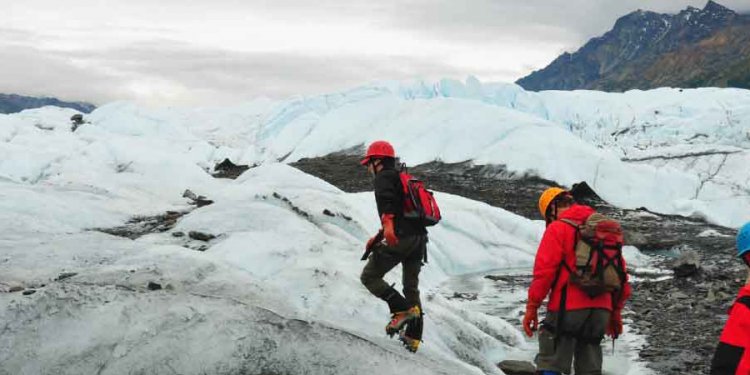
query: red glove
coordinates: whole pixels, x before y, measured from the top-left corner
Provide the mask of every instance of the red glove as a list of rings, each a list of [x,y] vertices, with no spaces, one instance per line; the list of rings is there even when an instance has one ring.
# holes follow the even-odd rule
[[[377,234],[368,240],[366,246],[365,250],[369,250],[370,249],[378,242],[382,241],[383,237],[383,229],[379,230]]]
[[[395,215],[393,214],[383,214],[381,218],[382,228],[386,242],[389,247],[394,247],[398,245],[398,238],[395,233],[394,223],[394,219]]]
[[[606,334],[614,339],[618,338],[621,333],[622,335],[623,329],[623,325],[621,313],[621,310],[615,310],[611,312],[610,319],[606,329]]]
[[[526,311],[522,323],[524,331],[528,337],[533,337],[533,332],[537,330],[538,324],[538,316],[537,311],[539,306],[529,301],[526,307]]]

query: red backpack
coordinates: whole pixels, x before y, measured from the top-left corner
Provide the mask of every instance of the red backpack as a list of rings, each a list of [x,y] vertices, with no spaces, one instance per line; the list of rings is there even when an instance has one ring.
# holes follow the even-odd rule
[[[581,224],[565,219],[560,220],[576,228],[576,245],[575,249],[576,261],[576,270],[570,270],[570,281],[592,297],[608,292],[615,292],[620,291],[627,277],[622,254],[622,248],[624,241],[622,229],[619,222],[599,213],[593,213]],[[567,268],[567,264],[563,261],[563,265]]]
[[[423,182],[409,174],[404,169],[400,172],[400,176],[403,188],[404,203],[403,212],[404,218],[421,220],[424,226],[435,226],[441,219],[441,214],[432,192],[426,189]]]

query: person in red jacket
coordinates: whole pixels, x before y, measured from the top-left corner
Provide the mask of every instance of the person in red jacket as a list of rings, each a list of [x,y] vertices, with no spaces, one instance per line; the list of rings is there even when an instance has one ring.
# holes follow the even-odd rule
[[[711,375],[750,375],[750,269],[748,269],[748,278],[745,285],[740,290],[738,296],[729,311],[729,317],[720,338],[719,344],[713,357],[711,371]],[[745,264],[750,268],[750,222],[744,225],[740,230],[737,237],[737,249],[739,257],[744,260]]]
[[[574,203],[571,193],[559,188],[549,188],[543,192],[539,200],[539,209],[546,222],[547,226],[537,252],[534,265],[532,282],[528,292],[528,300],[523,321],[523,329],[530,338],[538,326],[537,310],[548,295],[547,312],[539,333],[539,351],[535,360],[539,374],[547,375],[564,373],[568,375],[575,357],[575,374],[601,374],[602,362],[601,342],[605,334],[615,338],[623,331],[621,311],[631,291],[626,274],[624,284],[619,293],[604,293],[592,298],[577,286],[569,281],[569,270],[575,270],[575,247],[577,240],[577,228],[564,221],[582,223],[595,211],[590,207]]]

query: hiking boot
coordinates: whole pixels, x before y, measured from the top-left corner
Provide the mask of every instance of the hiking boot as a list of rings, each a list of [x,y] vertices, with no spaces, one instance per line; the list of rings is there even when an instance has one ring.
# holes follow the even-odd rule
[[[406,323],[412,320],[421,316],[421,311],[419,306],[414,306],[406,311],[396,312],[392,314],[391,320],[388,324],[385,329],[387,335],[392,336],[401,330]]]
[[[399,339],[402,343],[406,349],[413,353],[415,353],[418,349],[421,342],[419,339],[412,338],[408,336],[402,331],[399,336]]]

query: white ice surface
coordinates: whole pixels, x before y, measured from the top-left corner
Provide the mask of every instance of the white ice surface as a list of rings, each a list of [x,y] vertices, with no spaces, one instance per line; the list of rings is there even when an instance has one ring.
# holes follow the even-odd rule
[[[513,84],[483,84],[471,78],[465,82],[451,81],[374,84],[339,93],[276,102],[258,101],[237,107],[208,109],[144,109],[128,103],[114,103],[101,107],[86,118],[92,122],[70,135],[64,121],[66,110],[55,116],[49,108],[0,117],[0,138],[12,139],[0,148],[0,178],[31,182],[39,181],[54,172],[61,153],[88,152],[110,160],[110,168],[147,168],[156,156],[161,163],[179,164],[167,155],[188,155],[190,165],[207,168],[227,157],[238,163],[254,164],[279,160],[287,162],[322,155],[382,139],[391,140],[402,159],[412,165],[437,159],[447,162],[471,160],[479,164],[503,164],[513,172],[534,174],[567,186],[585,180],[605,199],[624,208],[646,207],[658,212],[704,217],[714,223],[737,227],[750,219],[750,167],[750,91],[737,89],[662,89],[614,94],[589,91],[530,93]],[[43,132],[55,134],[43,147],[34,147],[35,158],[17,158]],[[154,154],[132,155],[122,151],[130,148],[126,138],[134,142],[150,142]],[[122,135],[122,141],[107,147],[94,146],[91,140],[111,134]],[[52,131],[28,125],[34,121]]]
[[[10,374],[63,373],[230,373],[234,371],[296,373],[374,373],[404,371],[419,373],[499,373],[492,364],[527,345],[515,322],[474,311],[437,293],[441,284],[451,277],[497,269],[530,269],[542,225],[487,205],[438,192],[446,220],[431,231],[430,260],[421,277],[427,315],[425,345],[415,357],[381,335],[387,309],[359,284],[361,245],[378,226],[371,193],[346,194],[320,180],[274,161],[321,155],[384,138],[392,140],[399,153],[410,165],[433,160],[504,164],[512,171],[533,173],[568,185],[585,179],[608,201],[627,207],[645,206],[657,211],[707,216],[712,221],[734,225],[748,218],[746,146],[741,136],[747,127],[745,91],[693,90],[619,94],[583,93],[527,93],[511,85],[483,85],[471,79],[466,84],[455,82],[374,85],[338,94],[273,103],[264,100],[228,109],[142,109],[127,103],[112,103],[86,117],[90,122],[71,134],[68,120],[75,111],[50,107],[0,117],[0,226],[0,284],[40,287],[34,295],[0,293],[0,371]],[[187,187],[216,201],[182,218],[173,231],[201,230],[218,235],[204,254],[183,247],[196,243],[162,232],[131,241],[86,229],[120,225],[130,217],[186,208],[182,193]],[[635,107],[643,114],[649,101],[689,93],[680,105],[691,110],[670,114],[683,123],[663,123],[650,137],[664,143],[641,151],[643,138],[629,138],[620,151],[596,135],[606,134],[612,125],[595,114]],[[700,118],[710,131],[716,108],[697,105],[700,95],[714,97],[740,118],[711,133],[711,143],[698,146],[734,152],[726,156],[696,157],[696,162],[622,162],[620,158],[674,155],[690,148],[668,134]],[[262,164],[234,181],[213,179],[206,171],[227,156],[237,163]],[[617,360],[631,364],[613,369],[614,373],[642,373],[630,356],[639,339],[635,335]],[[568,126],[576,114],[606,129],[596,132]],[[146,291],[149,280],[170,287],[160,291]],[[63,281],[53,281],[61,271],[79,274]],[[636,253],[632,263],[647,262]],[[322,215],[324,208],[341,215]],[[388,277],[399,281],[399,270]]]
[[[499,373],[484,352],[508,350],[520,340],[517,328],[482,315],[466,316],[450,303],[431,296],[430,289],[449,275],[475,269],[530,265],[539,224],[477,202],[442,194],[438,196],[449,213],[444,226],[433,230],[432,261],[423,273],[422,284],[429,309],[424,347],[418,356],[411,355],[381,333],[388,314],[384,303],[371,296],[359,283],[361,244],[378,225],[371,194],[346,194],[318,179],[282,164],[274,164],[250,170],[237,180],[216,180],[209,196],[217,202],[188,214],[180,221],[174,231],[202,230],[219,235],[205,254],[183,247],[188,240],[165,233],[148,235],[133,241],[85,229],[121,223],[133,210],[142,210],[165,192],[140,191],[152,174],[131,176],[130,183],[115,187],[106,168],[90,167],[102,172],[98,179],[70,172],[34,185],[4,181],[0,223],[10,230],[1,239],[0,275],[3,283],[40,288],[32,295],[0,293],[0,315],[5,324],[0,342],[0,368],[8,373],[90,373],[115,374],[127,372],[229,373],[238,370],[290,373],[378,373],[385,370],[424,373]],[[203,176],[168,167],[160,172],[163,180],[186,181],[186,187],[211,185]],[[461,226],[476,221],[487,230],[476,234]],[[52,280],[61,272],[78,272],[74,277],[61,281]],[[167,287],[160,291],[146,291],[149,280]],[[141,194],[141,201],[128,206],[124,200]],[[324,208],[351,218],[323,215]],[[78,178],[92,184],[81,190]],[[389,278],[398,279],[397,270]],[[459,251],[453,246],[467,245]]]
[[[430,263],[422,270],[421,287],[427,310],[425,344],[416,357],[381,335],[387,312],[385,304],[370,295],[359,283],[361,244],[377,226],[373,197],[370,193],[348,194],[284,164],[272,164],[250,170],[237,180],[217,180],[210,196],[217,203],[195,210],[180,220],[173,231],[203,230],[219,236],[203,254],[186,248],[190,241],[167,233],[148,235],[134,241],[87,230],[93,224],[113,223],[127,215],[130,206],[107,204],[121,196],[131,196],[135,183],[118,190],[105,190],[95,186],[84,192],[68,188],[69,180],[60,186],[26,185],[6,182],[2,193],[11,192],[0,214],[1,223],[11,225],[22,211],[47,213],[37,225],[16,225],[12,234],[2,237],[1,282],[39,288],[34,295],[0,293],[0,316],[5,324],[0,343],[0,368],[10,374],[98,373],[228,373],[241,370],[253,372],[366,374],[406,370],[417,373],[500,373],[492,364],[526,345],[516,324],[464,308],[440,296],[437,287],[450,276],[492,269],[530,267],[542,225],[488,205],[445,194],[437,194],[446,215],[443,223],[431,230]],[[78,272],[72,279],[53,281],[60,272]],[[161,283],[165,290],[146,291],[148,281]],[[401,278],[399,269],[387,276],[395,282]],[[325,208],[337,215],[333,217],[322,214]]]

